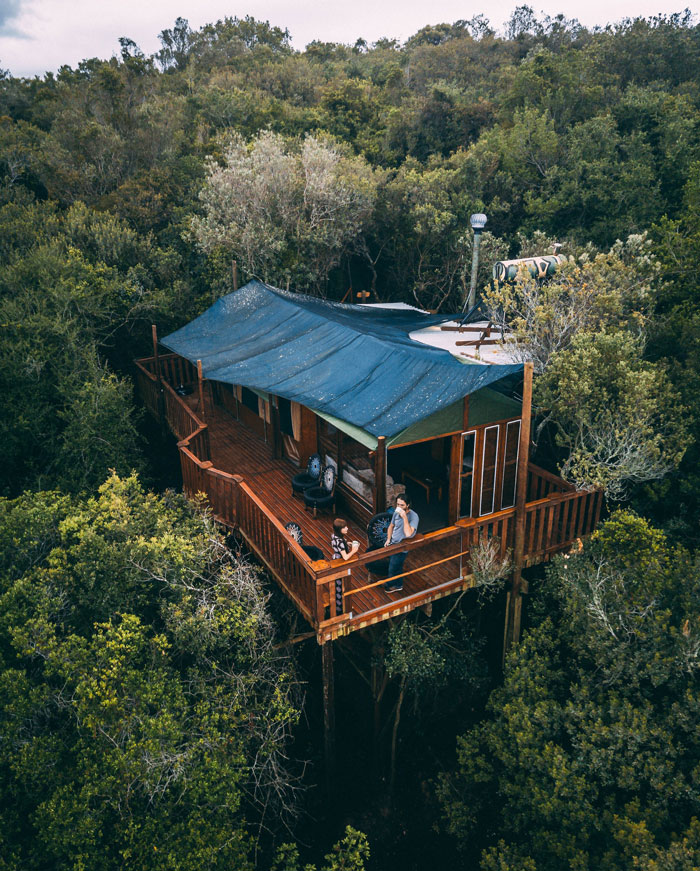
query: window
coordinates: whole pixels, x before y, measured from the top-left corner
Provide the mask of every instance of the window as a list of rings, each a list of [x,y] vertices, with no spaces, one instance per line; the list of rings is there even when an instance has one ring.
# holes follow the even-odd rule
[[[501,500],[501,509],[505,509],[515,505],[517,473],[517,466],[519,451],[520,421],[510,421],[506,427],[503,480]]]
[[[281,432],[294,438],[294,432],[292,420],[291,403],[289,400],[282,397],[277,397],[280,427]]]
[[[338,430],[331,424],[322,418],[317,417],[318,427],[318,435],[319,451],[324,465],[328,464],[328,459],[333,460],[333,464],[337,469],[338,447]]]
[[[369,449],[346,434],[341,434],[341,453],[342,481],[370,506],[373,502],[373,493],[375,482],[374,465],[369,456]]]
[[[257,415],[259,414],[258,395],[248,388],[244,386],[241,389],[241,403]]]
[[[486,427],[484,434],[481,484],[480,515],[490,514],[494,512],[496,470],[497,464],[499,437],[499,425]]]
[[[462,518],[472,516],[472,499],[476,437],[476,433],[473,431],[462,434],[462,446],[460,476],[460,503],[459,516]]]

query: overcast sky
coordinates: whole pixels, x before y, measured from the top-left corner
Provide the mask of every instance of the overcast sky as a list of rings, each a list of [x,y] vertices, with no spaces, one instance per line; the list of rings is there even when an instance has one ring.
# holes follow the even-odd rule
[[[479,13],[485,13],[495,29],[500,29],[515,7],[528,0],[493,0],[486,6],[467,0],[433,0],[427,3],[422,0],[303,0],[252,0],[240,3],[217,0],[57,0],[0,0],[0,68],[9,69],[14,76],[28,76],[56,70],[64,63],[75,67],[80,60],[91,57],[109,58],[118,51],[118,37],[127,36],[134,40],[147,55],[159,49],[158,32],[172,25],[177,16],[187,18],[193,30],[226,16],[252,16],[289,29],[295,48],[301,49],[313,39],[351,43],[361,36],[371,43],[382,37],[394,37],[402,41],[425,25],[467,19]],[[560,12],[589,26],[613,22],[629,16],[647,16],[678,11],[688,4],[696,15],[700,9],[700,0],[687,4],[670,5],[670,0],[556,0],[541,3],[529,0],[535,10],[554,15]]]

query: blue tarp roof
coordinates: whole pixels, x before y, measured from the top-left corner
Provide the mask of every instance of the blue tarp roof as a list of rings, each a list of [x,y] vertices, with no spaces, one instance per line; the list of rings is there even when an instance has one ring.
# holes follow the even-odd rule
[[[408,309],[386,309],[339,304],[280,290],[254,279],[239,290],[220,299],[199,317],[162,340],[162,344],[193,363],[200,359],[205,378],[270,392],[351,423],[376,436],[391,437],[438,410],[475,391],[522,369],[521,364],[505,365],[463,364],[448,352],[413,341],[408,333],[447,320],[449,316],[424,314]]]

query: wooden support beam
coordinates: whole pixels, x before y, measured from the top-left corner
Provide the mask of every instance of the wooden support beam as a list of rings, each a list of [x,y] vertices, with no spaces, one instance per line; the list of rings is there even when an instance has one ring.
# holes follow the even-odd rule
[[[326,784],[328,797],[332,797],[335,780],[335,718],[334,695],[333,642],[329,641],[321,644],[324,723],[324,747]]]
[[[375,456],[375,513],[379,513],[385,511],[387,507],[386,478],[386,461],[387,457],[386,440],[385,436],[379,436]]]
[[[203,383],[202,364],[200,358],[197,361],[198,389],[199,400],[198,413],[200,418],[204,423],[204,412],[205,408],[204,404],[203,387]]]
[[[516,510],[514,552],[513,557],[514,567],[511,590],[507,600],[503,659],[511,646],[519,642],[522,586],[522,573],[524,554],[526,511],[526,494],[531,428],[532,384],[533,376],[533,363],[528,361],[524,365],[522,411],[516,491]]]
[[[301,411],[301,437],[299,441],[300,467],[305,468],[310,456],[317,451],[317,430],[316,415],[309,409],[302,404],[300,411]]]
[[[238,265],[236,260],[232,260],[232,272],[234,292],[238,290],[239,283],[238,270]]]
[[[269,400],[271,429],[271,442],[273,458],[278,460],[281,456],[281,446],[282,438],[278,402],[278,398],[270,394]]]
[[[161,378],[160,367],[160,360],[159,358],[158,347],[157,328],[155,324],[152,324],[152,335],[153,351],[153,355],[155,359],[155,375],[160,383]]]

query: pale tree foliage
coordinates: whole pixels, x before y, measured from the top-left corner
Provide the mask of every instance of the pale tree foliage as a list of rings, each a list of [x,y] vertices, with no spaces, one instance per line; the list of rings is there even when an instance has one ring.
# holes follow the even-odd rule
[[[636,601],[629,588],[634,588],[634,583],[627,574],[598,552],[585,561],[571,560],[568,554],[561,558],[559,576],[564,586],[576,595],[591,622],[599,628],[601,632],[617,643],[629,644],[641,633],[644,623],[659,605],[653,597],[645,601]]]
[[[232,136],[224,151],[222,162],[209,160],[206,184],[200,194],[204,214],[191,219],[191,232],[198,245],[207,253],[220,248],[239,262],[246,277],[257,277],[272,284],[323,295],[330,272],[357,242],[373,211],[377,184],[374,172],[363,158],[345,156],[335,144],[310,136],[300,143],[289,143],[278,135],[266,130],[248,144],[237,133]]]
[[[590,543],[575,552],[557,557],[553,569],[569,606],[583,615],[593,644],[597,648],[608,646],[622,652],[619,662],[629,661],[624,649],[634,648],[636,656],[654,635],[662,638],[668,660],[677,673],[695,674],[700,667],[700,626],[695,589],[699,578],[697,561],[680,549],[672,550],[668,545],[665,535],[631,512],[618,510],[594,535]],[[685,586],[678,587],[678,577],[684,578]],[[675,625],[671,631],[667,624],[669,620]]]
[[[500,553],[501,549],[499,539],[483,537],[470,549],[471,572],[474,578],[474,584],[480,598],[492,598],[501,588],[502,582],[512,570],[511,553],[509,549],[502,558]]]
[[[504,283],[484,291],[484,299],[490,318],[502,328],[508,352],[518,361],[533,361],[536,374],[544,373],[553,355],[567,348],[575,335],[584,332],[625,329],[639,335],[643,334],[653,299],[653,284],[659,274],[659,266],[650,254],[650,241],[642,234],[617,243],[606,254],[583,250],[561,267],[553,278],[544,282],[533,278],[526,268],[522,268],[518,277],[512,284]]]
[[[579,488],[601,486],[612,499],[625,499],[631,486],[661,478],[681,461],[687,442],[679,402],[662,367],[643,361],[645,334],[658,282],[659,266],[650,253],[650,243],[642,234],[617,243],[606,253],[596,253],[590,249],[575,250],[551,280],[535,280],[524,267],[514,282],[496,285],[483,294],[490,318],[503,330],[504,345],[515,360],[533,362],[536,375],[534,399],[540,415],[536,437],[549,425],[554,428],[557,445],[567,451],[560,468],[562,476]]]

